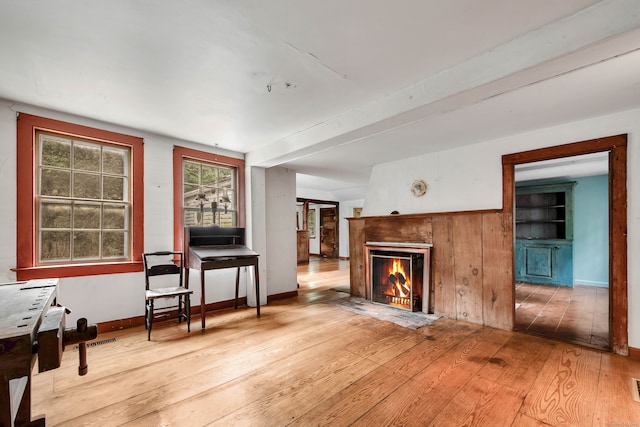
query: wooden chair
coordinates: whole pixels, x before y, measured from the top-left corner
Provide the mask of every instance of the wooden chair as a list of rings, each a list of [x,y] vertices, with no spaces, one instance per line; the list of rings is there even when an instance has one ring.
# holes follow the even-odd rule
[[[163,318],[178,318],[178,324],[184,319],[187,321],[188,332],[190,332],[190,295],[194,292],[188,289],[188,282],[183,287],[184,258],[182,252],[172,251],[160,251],[151,253],[143,253],[143,259],[145,274],[145,279],[146,291],[145,296],[146,300],[145,311],[145,326],[148,331],[148,341],[150,338],[153,320]],[[150,278],[158,276],[166,276],[169,275],[174,275],[177,286],[151,288],[150,284]],[[177,305],[166,306],[159,308],[154,308],[154,302],[158,299],[171,299],[177,298]]]

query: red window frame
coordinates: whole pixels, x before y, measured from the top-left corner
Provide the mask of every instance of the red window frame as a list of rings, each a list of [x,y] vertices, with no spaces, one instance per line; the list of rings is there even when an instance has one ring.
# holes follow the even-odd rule
[[[198,150],[178,146],[174,146],[173,154],[174,212],[174,250],[182,251],[183,241],[183,171],[182,167],[184,159],[236,168],[237,176],[237,227],[245,227],[245,164],[244,160]]]
[[[20,113],[17,120],[17,241],[15,272],[18,280],[24,280],[55,277],[70,277],[119,273],[143,271],[141,256],[144,246],[144,184],[143,139],[137,137],[32,115]],[[131,219],[130,253],[128,261],[89,262],[82,264],[72,264],[36,266],[37,257],[35,239],[36,234],[35,203],[35,136],[36,130],[40,130],[124,146],[131,149],[132,214]]]

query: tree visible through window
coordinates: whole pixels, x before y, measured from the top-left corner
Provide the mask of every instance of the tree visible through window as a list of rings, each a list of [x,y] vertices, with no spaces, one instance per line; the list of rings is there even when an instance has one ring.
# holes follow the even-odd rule
[[[129,236],[131,211],[130,190],[130,148],[79,139],[42,131],[37,131],[36,136],[37,175],[36,184],[36,229],[39,233],[37,242],[39,263],[67,263],[77,261],[121,260],[129,257]]]
[[[229,167],[185,159],[183,163],[183,216],[184,226],[206,226],[215,225],[225,227],[232,227],[237,225],[237,212],[236,169]]]

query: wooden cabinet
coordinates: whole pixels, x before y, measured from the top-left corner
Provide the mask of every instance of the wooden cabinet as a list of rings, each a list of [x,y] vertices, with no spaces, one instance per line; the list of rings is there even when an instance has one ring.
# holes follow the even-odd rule
[[[516,280],[526,282],[569,286],[573,285],[573,193],[574,182],[558,184],[516,187],[516,246],[515,250],[516,262]]]
[[[309,232],[306,230],[297,230],[297,264],[304,264],[309,262]]]

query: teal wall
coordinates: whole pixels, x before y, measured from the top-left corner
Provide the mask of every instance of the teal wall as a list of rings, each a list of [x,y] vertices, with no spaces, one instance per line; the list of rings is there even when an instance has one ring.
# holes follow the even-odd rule
[[[608,175],[600,175],[574,179],[577,183],[573,190],[574,206],[574,219],[573,223],[574,241],[573,251],[574,269],[574,284],[608,287],[609,276],[608,269],[609,250],[608,227]]]

